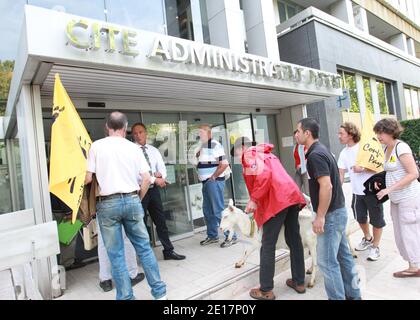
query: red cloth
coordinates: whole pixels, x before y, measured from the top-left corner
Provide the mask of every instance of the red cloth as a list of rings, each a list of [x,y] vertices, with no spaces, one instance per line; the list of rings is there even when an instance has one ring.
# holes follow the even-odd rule
[[[274,145],[268,144],[261,144],[250,148],[242,155],[243,175],[251,200],[257,203],[257,208],[254,213],[254,217],[259,227],[283,210],[290,206],[297,204],[302,208],[306,205],[303,195],[294,181],[285,170],[277,157],[271,153]]]
[[[300,158],[298,150],[299,144],[295,144],[294,151],[295,168],[296,170],[300,164]],[[305,145],[304,150],[305,154],[306,153],[307,149]]]

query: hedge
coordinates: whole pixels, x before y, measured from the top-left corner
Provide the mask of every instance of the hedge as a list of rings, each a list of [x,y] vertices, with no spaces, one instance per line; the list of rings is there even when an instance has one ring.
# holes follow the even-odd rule
[[[416,155],[418,157],[419,157],[420,145],[420,119],[416,119],[412,120],[407,120],[399,122],[401,123],[401,124],[404,128],[404,130],[400,138],[408,144]]]

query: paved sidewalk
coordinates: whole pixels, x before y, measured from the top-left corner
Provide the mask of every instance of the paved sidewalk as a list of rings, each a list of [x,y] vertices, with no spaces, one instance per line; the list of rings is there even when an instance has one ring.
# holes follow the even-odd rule
[[[401,258],[396,247],[393,232],[392,223],[389,211],[389,204],[387,203],[385,207],[385,217],[387,225],[384,229],[383,237],[380,246],[381,256],[378,261],[372,262],[366,260],[369,251],[359,252],[356,261],[357,267],[360,272],[362,280],[362,298],[365,300],[420,300],[420,278],[413,278],[397,279],[392,276],[393,272],[402,270],[407,268],[407,263]],[[286,279],[291,277],[289,269],[275,277],[275,285],[274,292],[278,300],[325,300],[327,297],[324,289],[323,278],[321,272],[317,273],[315,288],[307,289],[305,294],[299,294],[285,285]],[[361,239],[364,235],[360,230],[351,235],[351,240],[354,247]],[[234,298],[236,299],[253,300],[249,296],[248,291]],[[306,266],[310,265],[310,257],[306,262]]]

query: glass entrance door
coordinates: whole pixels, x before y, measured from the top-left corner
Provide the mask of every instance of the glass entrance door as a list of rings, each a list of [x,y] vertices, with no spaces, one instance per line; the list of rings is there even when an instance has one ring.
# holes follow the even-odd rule
[[[188,206],[189,201],[188,194],[187,167],[180,146],[180,142],[179,113],[146,113],[143,114],[143,123],[147,126],[148,138],[147,143],[157,148],[160,152],[166,165],[167,175],[167,180],[169,183],[166,188],[160,190],[167,226],[172,239],[180,238],[193,234],[193,226],[191,217]],[[153,225],[153,236],[156,243],[158,239]]]
[[[182,113],[181,118],[187,129],[187,145],[186,143],[187,153],[189,158],[187,167],[188,173],[190,200],[190,205],[194,228],[196,231],[206,226],[205,225],[202,206],[202,183],[199,181],[195,164],[190,157],[194,157],[194,150],[202,144],[199,142],[198,128],[200,124],[208,124],[212,127],[213,137],[223,145],[228,160],[229,148],[225,127],[224,114],[204,113]],[[225,184],[224,197],[226,207],[230,198],[233,198],[232,185],[232,179],[228,179]]]

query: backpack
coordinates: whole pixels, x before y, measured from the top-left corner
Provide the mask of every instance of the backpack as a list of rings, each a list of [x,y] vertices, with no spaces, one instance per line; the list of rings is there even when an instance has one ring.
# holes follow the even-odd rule
[[[397,150],[398,144],[402,141],[399,141],[395,146],[395,153],[399,161],[399,156],[397,151],[398,149]],[[418,165],[417,166],[417,162],[416,164],[418,171],[418,176],[417,181],[419,181],[420,183],[420,169]],[[412,154],[412,155],[415,161],[415,159],[414,154]],[[386,149],[385,150],[386,152]]]

